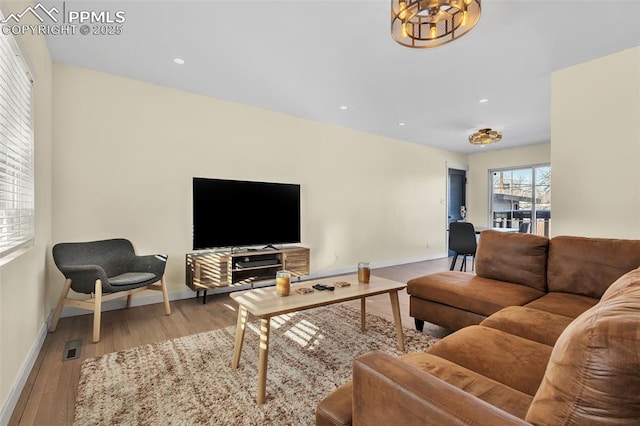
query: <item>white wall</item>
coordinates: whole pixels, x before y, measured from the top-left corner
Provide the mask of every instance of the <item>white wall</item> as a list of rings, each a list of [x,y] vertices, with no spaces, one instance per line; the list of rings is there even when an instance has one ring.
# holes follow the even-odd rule
[[[477,153],[468,156],[467,189],[468,220],[479,226],[490,226],[489,203],[490,192],[488,171],[493,169],[506,168],[514,168],[550,162],[550,144],[539,144],[530,146]],[[552,209],[555,216],[555,188],[552,188]],[[552,164],[552,176],[555,169]]]
[[[48,290],[45,271],[51,238],[51,227],[52,205],[51,197],[52,157],[52,63],[44,38],[40,36],[26,36],[18,38],[23,54],[30,65],[35,81],[33,88],[35,139],[35,203],[36,207],[35,224],[36,233],[34,245],[12,259],[0,259],[0,402],[2,409],[0,413],[0,425],[8,420],[21,389],[21,373],[28,370],[39,349],[39,341],[43,338],[45,321],[52,305],[47,299]],[[0,2],[0,8],[5,16],[10,13],[23,11],[30,3],[25,1]]]
[[[444,203],[446,182],[445,161],[464,162],[465,156],[184,92],[63,64],[54,64],[54,242],[119,237],[131,238],[139,253],[167,252],[169,256],[167,279],[170,291],[184,291],[184,257],[191,247],[191,180],[193,176],[299,183],[302,191],[302,243],[311,248],[311,268],[314,273],[355,265],[360,259],[375,262],[396,262],[437,257],[445,254]],[[55,272],[53,276],[62,286],[62,276]],[[275,206],[256,206],[256,215],[261,209]]]
[[[553,234],[577,235],[619,238],[640,238],[640,46],[555,72],[552,76],[552,142],[551,146],[552,174]]]

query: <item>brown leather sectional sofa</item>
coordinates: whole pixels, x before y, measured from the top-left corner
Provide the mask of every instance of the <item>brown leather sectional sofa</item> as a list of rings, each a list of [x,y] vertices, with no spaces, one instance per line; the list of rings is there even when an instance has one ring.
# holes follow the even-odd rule
[[[403,424],[475,424],[479,425],[522,424],[551,425],[640,424],[640,268],[640,241],[573,237],[544,238],[527,234],[512,234],[486,231],[480,236],[475,273],[443,272],[408,281],[411,315],[415,318],[458,330],[423,352],[396,357],[377,352],[367,353],[354,361],[353,380],[339,388],[320,403],[316,411],[316,424]]]

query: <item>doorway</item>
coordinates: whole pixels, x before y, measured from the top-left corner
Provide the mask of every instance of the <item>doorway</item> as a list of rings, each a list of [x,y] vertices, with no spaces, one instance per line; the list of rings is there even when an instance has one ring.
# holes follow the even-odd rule
[[[466,170],[448,168],[448,191],[447,198],[448,202],[447,229],[448,229],[451,222],[459,221],[464,219],[461,212],[463,205],[466,210]],[[451,251],[449,251],[449,256],[455,254]]]

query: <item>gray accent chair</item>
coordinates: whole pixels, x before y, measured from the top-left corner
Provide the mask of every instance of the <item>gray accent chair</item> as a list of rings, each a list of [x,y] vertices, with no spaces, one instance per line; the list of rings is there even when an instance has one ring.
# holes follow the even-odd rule
[[[133,294],[147,290],[161,291],[163,296],[165,312],[168,316],[171,312],[164,274],[167,259],[167,255],[158,255],[136,256],[131,242],[125,239],[112,239],[90,242],[60,243],[53,246],[53,260],[66,279],[64,286],[48,332],[55,332],[62,309],[66,305],[94,311],[93,332],[93,343],[99,342],[100,335],[101,306],[103,302],[127,296],[127,308],[131,307],[131,299]],[[66,298],[70,289],[78,293],[91,295],[90,299],[80,300]]]

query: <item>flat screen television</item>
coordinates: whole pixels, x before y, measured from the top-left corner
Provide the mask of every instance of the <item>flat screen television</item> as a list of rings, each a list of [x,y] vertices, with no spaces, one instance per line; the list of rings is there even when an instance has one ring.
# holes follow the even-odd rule
[[[296,243],[300,242],[300,184],[258,182],[193,177],[193,249],[198,250],[225,247],[234,247]]]

